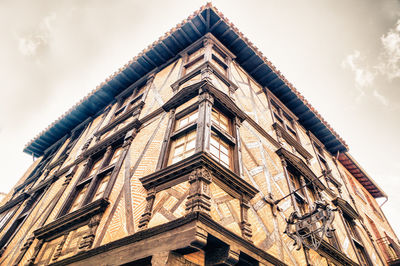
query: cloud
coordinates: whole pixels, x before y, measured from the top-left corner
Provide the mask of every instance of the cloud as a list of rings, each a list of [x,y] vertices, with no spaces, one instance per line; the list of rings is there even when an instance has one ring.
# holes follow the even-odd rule
[[[365,93],[363,89],[363,88],[371,86],[373,84],[375,77],[375,73],[362,66],[365,60],[365,58],[361,56],[361,55],[360,51],[356,50],[352,53],[353,54],[348,55],[342,63],[342,67],[346,69],[346,68],[352,70],[354,73],[355,77],[355,81],[357,88],[359,88],[361,93],[363,94]]]
[[[400,19],[396,22],[396,27],[391,29],[385,34],[381,37],[382,51],[380,58],[380,62],[377,67],[381,74],[386,76],[390,81],[396,78],[400,78]]]
[[[373,96],[377,98],[383,105],[387,106],[389,105],[388,100],[375,89],[373,92]]]
[[[20,52],[25,56],[33,58],[40,56],[48,48],[51,36],[51,23],[57,16],[53,13],[42,19],[37,28],[26,33],[21,36],[17,34],[18,46]]]

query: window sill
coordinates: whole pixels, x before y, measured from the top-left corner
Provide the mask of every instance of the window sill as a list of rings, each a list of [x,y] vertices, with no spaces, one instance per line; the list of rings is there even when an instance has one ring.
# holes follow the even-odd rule
[[[90,219],[93,215],[104,211],[109,203],[106,199],[102,198],[90,203],[75,211],[64,215],[52,222],[34,231],[35,236],[40,239],[52,237],[59,235],[66,231],[67,231],[75,226],[80,224]]]
[[[308,160],[314,157],[299,143],[299,142],[288,133],[287,133],[285,129],[276,122],[273,124],[273,128],[279,132],[284,140],[289,144],[294,147],[299,154]]]
[[[245,195],[250,198],[253,198],[258,191],[256,189],[230,170],[211,159],[209,155],[205,153],[197,153],[185,159],[144,177],[140,178],[141,183],[146,190],[153,188],[157,191],[159,191],[185,181],[189,178],[189,174],[195,169],[204,166],[213,174],[214,181],[216,181],[223,185],[235,195]]]

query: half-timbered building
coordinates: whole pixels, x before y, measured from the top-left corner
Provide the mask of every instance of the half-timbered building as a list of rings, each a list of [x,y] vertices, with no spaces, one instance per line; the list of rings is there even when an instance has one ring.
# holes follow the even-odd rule
[[[208,3],[140,53],[26,145],[24,152],[38,158],[11,191],[5,197],[0,207],[0,265],[7,265],[320,265],[389,265],[397,263],[400,253],[398,239],[375,199],[387,196],[350,154],[344,141],[298,91],[250,41],[214,7]]]

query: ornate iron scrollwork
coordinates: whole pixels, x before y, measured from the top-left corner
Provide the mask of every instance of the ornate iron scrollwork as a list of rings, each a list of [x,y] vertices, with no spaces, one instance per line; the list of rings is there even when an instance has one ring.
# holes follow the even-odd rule
[[[319,250],[318,249],[322,241],[325,236],[329,238],[333,237],[332,236],[332,232],[336,229],[331,229],[331,225],[334,219],[334,211],[338,210],[333,208],[325,201],[315,201],[309,213],[300,216],[296,210],[289,217],[289,219],[286,219],[287,224],[286,228],[284,232],[292,239],[295,241],[294,245],[297,245],[297,250],[301,249],[303,245],[308,248],[315,250]]]

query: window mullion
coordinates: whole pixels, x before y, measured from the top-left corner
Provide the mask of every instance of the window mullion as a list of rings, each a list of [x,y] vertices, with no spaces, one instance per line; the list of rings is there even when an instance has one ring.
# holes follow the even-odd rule
[[[93,174],[92,180],[91,180],[85,196],[80,206],[81,207],[85,205],[89,202],[92,197],[92,195],[96,186],[98,178],[98,174],[105,165],[106,162],[112,151],[112,147],[110,146],[109,146],[106,151],[103,157],[102,157],[100,165],[96,171],[97,172]]]
[[[213,97],[207,92],[203,92],[200,96],[199,113],[197,129],[196,144],[195,153],[205,151],[209,151],[210,147],[211,125],[211,114],[212,108],[214,101]]]

